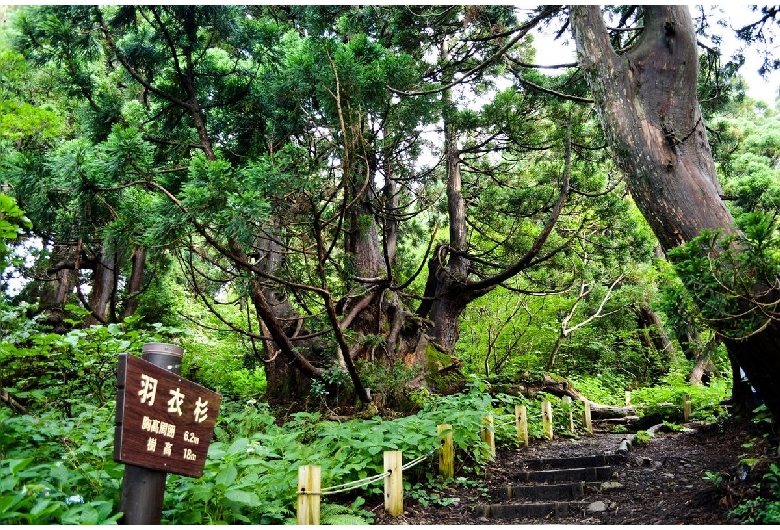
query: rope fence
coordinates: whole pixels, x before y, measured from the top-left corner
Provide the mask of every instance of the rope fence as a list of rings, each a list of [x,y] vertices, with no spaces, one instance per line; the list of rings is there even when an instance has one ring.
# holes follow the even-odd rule
[[[420,463],[436,452],[437,452],[437,449],[434,449],[416,459],[409,462],[403,465],[402,469],[404,471],[413,467]]]
[[[385,483],[385,509],[392,515],[396,516],[403,512],[403,493],[402,472],[408,470],[424,461],[439,449],[434,449],[405,464],[401,465],[402,459],[401,451],[384,451],[385,469],[383,473],[349,482],[339,485],[320,488],[321,470],[320,466],[300,466],[299,471],[297,525],[319,525],[320,500],[321,496],[338,494],[364,487],[384,479]]]
[[[390,472],[386,471],[381,474],[350,482],[342,485],[326,487],[321,490],[321,495],[332,495],[349,491],[367,486],[384,478],[390,475]]]
[[[391,475],[391,471],[385,471],[383,473],[349,482],[340,485],[324,487],[319,492],[303,491],[299,491],[299,494],[306,495],[320,495],[322,496],[333,495],[364,487],[379,481]],[[425,460],[438,450],[434,449],[423,455],[403,465],[401,469],[403,471],[410,469]]]
[[[403,513],[403,493],[402,472],[412,468],[421,463],[438,451],[439,457],[439,474],[445,478],[454,478],[454,449],[452,425],[445,424],[437,426],[437,432],[440,438],[440,447],[432,450],[402,465],[402,451],[384,451],[384,472],[336,486],[320,487],[321,473],[321,466],[311,465],[299,467],[297,525],[319,525],[320,500],[322,496],[338,494],[365,487],[384,479],[385,510],[394,517]],[[514,419],[495,424],[493,413],[489,413],[482,420],[480,438],[487,446],[491,459],[496,456],[495,439],[495,427],[504,427],[512,424],[516,425],[518,443],[523,446],[529,446],[527,406],[523,405],[516,405]],[[552,404],[547,400],[541,400],[541,413],[531,415],[533,419],[541,418],[544,436],[549,439],[553,439]],[[583,424],[586,431],[592,433],[590,403],[583,401]],[[574,431],[573,408],[571,398],[563,398],[564,412],[568,412],[570,432]],[[684,416],[687,422],[690,415],[690,395],[685,395],[683,401]],[[630,401],[630,394],[626,392],[626,403]]]

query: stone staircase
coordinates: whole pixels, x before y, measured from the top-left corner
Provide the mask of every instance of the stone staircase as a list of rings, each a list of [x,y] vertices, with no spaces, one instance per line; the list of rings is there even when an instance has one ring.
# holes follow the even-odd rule
[[[600,493],[609,489],[622,486],[610,480],[613,476],[613,466],[623,461],[624,456],[620,454],[561,458],[544,458],[525,461],[523,469],[509,477],[510,485],[490,491],[490,498],[497,503],[480,505],[475,508],[485,519],[545,519],[553,517],[559,518],[582,515],[587,512],[603,511],[606,507],[604,502],[599,499]]]

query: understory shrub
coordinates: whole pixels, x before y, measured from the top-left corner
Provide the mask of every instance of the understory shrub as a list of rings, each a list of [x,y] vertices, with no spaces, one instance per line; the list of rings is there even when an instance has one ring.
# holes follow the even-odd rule
[[[711,422],[716,420],[727,412],[719,404],[731,394],[731,388],[730,381],[726,379],[714,379],[708,386],[702,385],[690,385],[684,382],[669,380],[663,385],[637,389],[631,393],[632,403],[638,406],[642,415],[662,421],[681,423],[683,419],[683,400],[685,395],[689,395],[691,402],[691,420]]]
[[[774,463],[770,465],[770,470],[762,478],[762,482],[759,486],[759,490],[760,494],[757,498],[751,499],[741,503],[729,513],[730,516],[738,518],[743,524],[777,524],[780,519],[780,467]]]
[[[64,417],[60,411],[49,411],[38,418],[28,415],[12,416],[6,408],[0,410],[0,524],[96,524],[115,523],[121,515],[118,511],[119,494],[124,466],[113,461],[113,406],[108,404],[101,407],[89,405],[79,406],[72,418]]]
[[[115,397],[117,356],[122,353],[140,353],[144,344],[151,342],[170,342],[183,334],[184,330],[156,324],[137,328],[138,320],[131,317],[121,324],[95,325],[85,329],[74,329],[63,335],[52,333],[34,320],[23,322],[24,307],[0,310],[0,323],[9,324],[0,328],[0,386],[33,414],[56,407],[71,417],[83,402],[104,405]]]
[[[404,464],[418,459],[418,463],[404,471],[405,489],[425,487],[439,482],[436,453],[440,445],[437,426],[450,423],[456,448],[456,475],[480,474],[490,456],[479,436],[483,419],[489,412],[495,415],[497,444],[515,441],[514,405],[523,400],[505,395],[492,399],[483,382],[475,379],[465,393],[449,396],[427,396],[419,413],[391,420],[379,418],[334,421],[314,412],[299,412],[280,425],[268,406],[251,399],[243,403],[224,400],[202,476],[197,478],[168,474],[162,522],[168,524],[285,524],[295,520],[298,467],[309,464],[322,466],[322,487],[340,490],[342,485],[362,480],[359,487],[323,497],[323,522],[372,522],[373,514],[361,508],[366,498],[382,496],[383,451],[402,450]],[[84,402],[74,405],[72,418],[56,408],[38,416],[12,414],[11,409],[0,409],[0,522],[8,524],[112,523],[118,521],[121,484],[124,466],[113,461],[114,403],[111,399],[102,407]],[[531,436],[541,436],[539,401],[527,401]],[[326,508],[329,503],[339,507]]]

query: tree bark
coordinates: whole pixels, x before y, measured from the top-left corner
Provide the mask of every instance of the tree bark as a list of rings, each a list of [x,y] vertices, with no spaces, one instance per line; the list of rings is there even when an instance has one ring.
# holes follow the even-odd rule
[[[664,360],[669,360],[672,356],[675,349],[673,343],[664,329],[663,324],[659,316],[649,305],[646,301],[642,301],[636,311],[639,322],[642,327],[648,331],[649,338],[653,347],[657,350]]]
[[[612,49],[599,6],[577,6],[571,8],[572,26],[579,55],[579,62],[593,93],[598,114],[619,166],[628,177],[628,185],[633,198],[650,225],[665,251],[689,241],[704,229],[722,229],[728,233],[736,233],[732,216],[720,198],[721,192],[697,97],[698,61],[695,37],[691,18],[686,6],[645,6],[645,32],[640,42],[632,51],[620,56]]]
[[[430,332],[431,341],[443,352],[452,353],[459,336],[459,317],[469,302],[476,298],[463,287],[468,281],[470,261],[464,254],[468,249],[468,235],[466,222],[465,203],[462,191],[462,181],[457,131],[450,117],[453,109],[452,94],[450,88],[442,92],[444,131],[444,150],[447,184],[446,192],[448,209],[449,245],[438,245],[436,253],[429,263],[429,281],[425,296],[432,300],[429,306],[433,327]],[[441,59],[446,62],[449,58],[449,43],[445,40],[441,48]],[[452,79],[452,71],[443,77],[443,84],[448,85]]]
[[[127,283],[125,301],[122,313],[123,318],[134,315],[139,305],[139,295],[143,290],[143,279],[146,261],[146,249],[140,246],[135,249],[131,258],[132,268],[130,276]]]
[[[691,240],[705,229],[720,230],[727,236],[738,232],[731,214],[720,197],[721,192],[697,97],[698,61],[695,32],[687,6],[644,6],[644,31],[639,43],[625,54],[619,55],[613,50],[599,6],[576,5],[571,7],[571,22],[581,67],[592,92],[599,117],[617,163],[626,176],[631,195],[666,252]],[[771,323],[766,329],[743,340],[726,340],[727,348],[759,391],[776,420],[780,417],[780,385],[775,384],[780,365],[780,327]]]
[[[85,322],[85,326],[104,324],[113,320],[110,309],[113,305],[112,301],[115,299],[117,278],[116,271],[117,263],[115,251],[101,253],[98,257],[94,272],[94,276],[92,284],[92,289],[89,296],[89,307],[92,313],[87,318]],[[108,248],[104,243],[103,249]]]
[[[714,338],[700,348],[695,359],[695,363],[688,380],[689,384],[694,385],[701,385],[706,381],[710,373],[717,373],[717,368],[711,360],[712,351],[717,347],[717,340]]]
[[[41,282],[41,286],[36,293],[40,311],[46,315],[45,323],[50,326],[56,333],[64,332],[66,328],[64,324],[65,314],[64,309],[74,285],[74,280],[77,276],[73,264],[73,257],[79,250],[73,245],[54,245],[52,260],[56,264],[45,273],[52,277],[52,281]],[[31,283],[30,288],[35,285]]]

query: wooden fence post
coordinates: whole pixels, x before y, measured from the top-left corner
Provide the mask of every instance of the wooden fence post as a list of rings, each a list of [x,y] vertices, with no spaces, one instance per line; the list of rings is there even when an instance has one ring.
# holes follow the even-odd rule
[[[542,402],[542,416],[543,430],[545,435],[549,440],[553,439],[552,409],[551,402],[544,400]]]
[[[524,405],[515,405],[515,412],[516,424],[518,440],[520,444],[527,447],[529,444],[528,430],[527,413],[527,407]]]
[[[441,447],[439,451],[439,473],[445,478],[454,478],[454,447],[452,430],[452,426],[448,424],[444,424],[437,427],[438,433],[441,437]]]
[[[297,525],[320,525],[320,502],[321,466],[309,465],[299,467],[298,472]]]
[[[584,410],[583,414],[584,420],[584,426],[585,430],[591,434],[593,433],[591,418],[591,411],[589,402],[584,401]]]
[[[384,506],[386,512],[393,516],[397,516],[403,513],[403,492],[402,469],[402,451],[384,451],[384,471],[389,474],[385,477],[384,484],[385,502]]]
[[[683,408],[684,420],[686,423],[689,422],[691,414],[691,408],[690,395],[686,394],[683,398]]]
[[[494,458],[496,454],[494,424],[494,418],[492,413],[489,413],[487,417],[483,418],[481,432],[481,440],[488,445],[489,453],[491,458]]]
[[[631,392],[629,391],[625,391],[625,405],[628,406],[630,405],[631,401]]]
[[[575,429],[574,425],[572,405],[572,398],[569,396],[565,396],[561,399],[568,409],[569,421],[570,433],[574,433]]]

